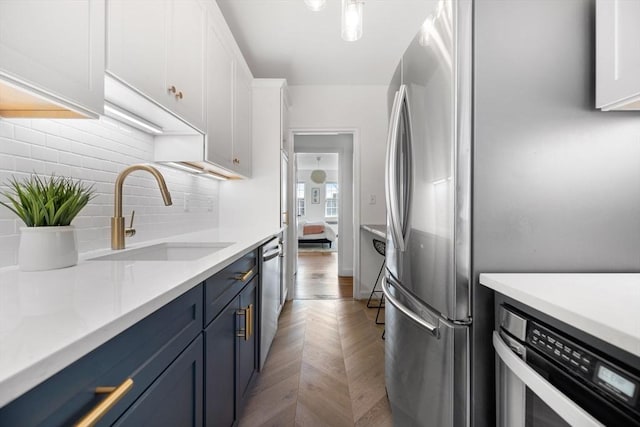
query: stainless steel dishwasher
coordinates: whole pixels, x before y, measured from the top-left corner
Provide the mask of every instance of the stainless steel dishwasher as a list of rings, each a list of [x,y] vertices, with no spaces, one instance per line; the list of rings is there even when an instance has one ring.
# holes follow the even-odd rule
[[[260,317],[261,321],[260,332],[260,371],[263,367],[272,342],[277,330],[278,322],[278,315],[280,307],[280,302],[282,259],[281,255],[282,247],[279,236],[264,244],[260,251],[260,275],[261,279],[260,294]]]

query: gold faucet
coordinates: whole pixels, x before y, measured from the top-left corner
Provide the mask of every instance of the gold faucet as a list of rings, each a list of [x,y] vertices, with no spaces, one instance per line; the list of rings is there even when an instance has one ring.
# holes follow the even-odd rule
[[[149,165],[141,164],[137,164],[128,167],[119,174],[115,182],[115,186],[114,217],[111,218],[111,248],[114,250],[125,249],[125,235],[124,218],[122,215],[122,198],[123,184],[126,177],[133,171],[142,170],[149,172],[154,176],[159,186],[164,202],[166,206],[172,205],[171,196],[161,173],[155,168]],[[126,235],[131,236],[135,234],[134,228],[128,228]],[[133,224],[133,216],[132,214],[131,227]]]

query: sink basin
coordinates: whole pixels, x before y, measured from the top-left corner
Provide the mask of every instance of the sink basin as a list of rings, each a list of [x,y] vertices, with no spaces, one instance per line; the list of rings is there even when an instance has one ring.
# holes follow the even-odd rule
[[[106,255],[90,259],[97,261],[115,261],[119,260],[130,261],[192,261],[209,255],[234,244],[229,242],[202,243],[182,242],[167,242],[140,248],[119,251]]]

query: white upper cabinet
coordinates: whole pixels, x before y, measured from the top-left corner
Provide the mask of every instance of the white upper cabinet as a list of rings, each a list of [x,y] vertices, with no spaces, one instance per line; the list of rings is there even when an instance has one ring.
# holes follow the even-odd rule
[[[597,0],[596,5],[596,107],[605,110],[640,110],[640,0]]]
[[[230,172],[232,176],[251,177],[252,130],[252,86],[253,78],[217,6],[212,4],[210,15],[206,49],[207,53],[207,129],[205,155],[205,161],[217,165]]]
[[[198,0],[173,0],[170,15],[169,47],[167,61],[167,88],[176,87],[176,93],[169,89],[170,109],[177,112],[179,116],[184,117],[196,127],[205,131],[205,67],[206,13]]]
[[[204,130],[205,120],[205,97],[204,93],[205,61],[206,14],[198,0],[108,0],[107,15],[107,68],[108,72],[174,113],[197,129]]]
[[[234,105],[233,148],[233,156],[234,170],[248,178],[251,174],[252,132],[252,76],[240,66],[236,66],[236,81]]]
[[[108,17],[107,54],[107,70],[112,74],[149,97],[157,101],[165,98],[167,94],[166,82],[167,78],[166,68],[167,56],[166,41],[168,37],[166,19],[168,19],[170,5],[167,1],[147,0],[108,0],[107,13]]]
[[[286,86],[284,86],[281,90],[281,143],[280,147],[282,151],[288,154],[291,145],[289,139],[290,138],[289,131],[289,115],[288,106],[287,91],[285,90]]]
[[[187,40],[198,38],[199,31],[195,31],[189,23],[197,19],[197,9],[188,7],[191,0],[180,6],[181,12],[175,14],[183,18],[174,19],[174,24],[179,27],[172,30],[175,34],[181,33],[182,40],[176,37],[174,49],[179,50],[189,46],[195,46],[196,51],[203,47],[205,89],[201,91],[203,107],[205,113],[204,138],[176,138],[172,135],[155,137],[155,160],[163,162],[181,162],[191,168],[195,168],[230,178],[247,178],[252,175],[252,89],[253,77],[215,1],[207,2],[205,7],[207,14],[204,24],[206,29],[203,44],[195,44]],[[189,58],[183,58],[166,68],[170,71],[175,66],[174,75],[200,65],[190,62]],[[186,98],[187,85],[176,86],[176,90],[183,90]],[[185,68],[176,64],[193,64]],[[117,0],[123,2],[130,0]]]
[[[232,111],[234,92],[235,64],[233,55],[223,42],[213,26],[209,26],[209,32],[207,42],[207,118],[206,153],[209,160],[227,169],[233,170],[233,109]]]
[[[0,79],[12,86],[0,86],[0,102],[4,111],[8,97],[16,96],[20,98],[21,90],[38,94],[64,107],[57,107],[59,112],[47,116],[46,106],[35,107],[32,117],[65,117],[84,116],[95,117],[103,111],[104,93],[104,35],[105,31],[104,0],[0,0]],[[13,98],[16,102],[25,102],[24,98],[17,100]]]

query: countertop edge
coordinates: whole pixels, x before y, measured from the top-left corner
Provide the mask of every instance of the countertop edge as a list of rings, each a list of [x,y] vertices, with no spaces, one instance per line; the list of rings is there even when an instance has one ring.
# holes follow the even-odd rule
[[[370,233],[379,237],[384,240],[385,238],[386,240],[386,233],[384,233],[380,230],[373,227],[387,227],[383,224],[362,224],[360,228]]]

